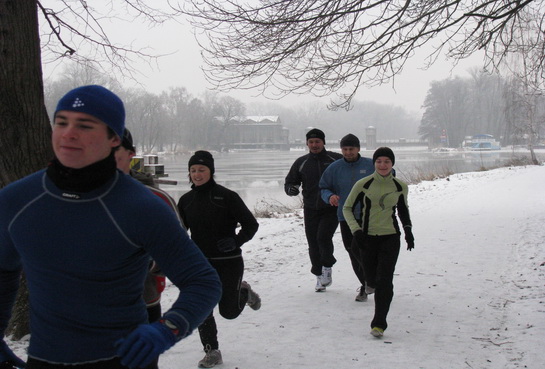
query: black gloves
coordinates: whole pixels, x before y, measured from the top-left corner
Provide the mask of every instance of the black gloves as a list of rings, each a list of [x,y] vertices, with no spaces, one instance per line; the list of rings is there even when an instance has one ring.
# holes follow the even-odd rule
[[[414,237],[410,226],[406,226],[408,227],[404,227],[405,237],[405,239],[407,243],[407,250],[410,251],[413,249],[414,249]]]
[[[297,196],[300,192],[298,186],[294,185],[289,185],[286,192],[290,196]]]
[[[221,240],[217,241],[217,246],[220,251],[225,253],[230,252],[236,249],[237,245],[235,240],[230,237],[226,237],[228,238],[219,239]]]

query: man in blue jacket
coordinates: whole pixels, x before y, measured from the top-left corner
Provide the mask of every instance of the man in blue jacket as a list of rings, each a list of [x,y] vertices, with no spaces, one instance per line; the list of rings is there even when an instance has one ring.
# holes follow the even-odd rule
[[[341,139],[340,146],[344,158],[333,163],[326,169],[321,178],[319,184],[322,200],[326,203],[337,208],[337,215],[340,225],[343,244],[349,255],[353,269],[361,285],[355,301],[363,301],[367,300],[367,295],[365,292],[365,276],[363,268],[359,261],[359,250],[353,250],[351,246],[353,235],[345,220],[342,212],[344,203],[354,184],[359,180],[373,173],[374,169],[373,160],[360,156],[360,141],[354,134],[348,134]],[[356,210],[355,215],[359,216],[359,212]]]
[[[125,113],[123,103],[115,94],[101,86],[92,85],[75,88],[60,99],[54,115],[52,141],[55,157],[48,167],[9,185],[0,191],[0,361],[24,368],[25,363],[15,356],[3,339],[17,290],[21,271],[25,272],[29,290],[31,334],[26,369],[95,369],[158,368],[153,362],[159,355],[190,334],[210,313],[220,298],[221,286],[217,274],[184,230],[172,209],[144,186],[116,169],[115,148],[121,144],[124,128]],[[180,290],[179,297],[157,323],[149,323],[142,294],[150,257],[158,263],[166,275]]]
[[[332,239],[338,223],[334,207],[328,204],[324,204],[320,197],[319,181],[326,168],[336,160],[342,158],[341,154],[325,150],[325,135],[323,131],[313,128],[307,132],[306,137],[309,153],[298,158],[292,165],[285,179],[284,189],[288,196],[298,196],[301,184],[303,199],[305,232],[309,248],[309,254],[312,266],[311,271],[317,278],[315,292],[323,292],[332,282],[332,267],[336,261],[333,254],[334,250]]]

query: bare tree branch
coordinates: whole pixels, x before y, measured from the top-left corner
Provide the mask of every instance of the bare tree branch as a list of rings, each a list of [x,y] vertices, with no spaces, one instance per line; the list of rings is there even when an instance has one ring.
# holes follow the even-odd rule
[[[150,6],[148,1],[139,0],[107,1],[97,4],[83,0],[55,0],[37,0],[38,7],[41,15],[41,37],[44,63],[52,62],[62,58],[67,58],[87,67],[91,66],[106,73],[129,78],[135,80],[137,75],[141,74],[134,64],[136,60],[143,61],[150,64],[162,55],[153,54],[149,45],[142,47],[135,47],[136,41],[129,45],[122,45],[115,42],[109,35],[104,26],[108,23],[126,21],[128,19],[137,20],[150,27],[158,26],[169,20],[175,20],[180,13],[175,10],[163,10],[165,4],[159,4],[155,7]],[[124,19],[117,15],[120,11]],[[45,3],[52,4],[46,7]]]
[[[435,49],[428,57],[426,67],[432,64],[443,51],[455,61],[465,58],[477,51],[484,50],[486,65],[497,69],[509,54],[513,53],[517,40],[513,35],[514,22],[521,13],[532,20],[533,32],[543,34],[544,0],[426,0],[418,2],[407,0],[256,0],[248,4],[235,0],[191,0],[191,5],[181,10],[192,17],[192,23],[197,29],[196,38],[203,50],[206,79],[221,90],[258,88],[263,94],[267,92],[283,96],[290,93],[311,93],[320,97],[340,92],[343,101],[335,107],[347,107],[360,86],[377,86],[392,81],[418,49],[425,45],[430,45]],[[543,54],[532,62],[543,70]],[[543,36],[535,44],[543,51]],[[341,94],[347,87],[350,92]]]

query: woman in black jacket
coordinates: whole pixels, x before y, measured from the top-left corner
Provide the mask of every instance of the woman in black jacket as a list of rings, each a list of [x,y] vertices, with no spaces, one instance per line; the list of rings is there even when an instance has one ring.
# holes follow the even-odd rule
[[[258,230],[258,225],[257,221],[238,194],[216,183],[213,178],[214,170],[214,159],[208,151],[197,151],[190,159],[188,164],[189,174],[192,190],[182,196],[177,204],[182,219],[192,238],[219,274],[223,288],[223,293],[219,305],[219,312],[225,319],[234,319],[240,315],[246,304],[256,311],[261,307],[261,301],[259,295],[252,290],[249,284],[242,280],[244,269],[243,259],[241,253],[241,246],[252,238]],[[217,338],[217,326],[212,312],[198,329],[206,355],[199,363],[200,368],[209,368],[222,363],[222,359]],[[238,223],[242,226],[236,233]]]

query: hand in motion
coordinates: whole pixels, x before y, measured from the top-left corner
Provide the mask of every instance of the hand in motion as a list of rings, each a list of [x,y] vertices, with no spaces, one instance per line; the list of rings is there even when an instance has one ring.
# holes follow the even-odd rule
[[[126,366],[132,369],[137,368],[145,368],[156,358],[162,353],[174,345],[176,341],[176,337],[172,330],[159,321],[151,324],[143,324],[139,326],[125,338],[118,342],[117,354],[121,360],[121,364]]]
[[[225,252],[225,253],[230,252],[236,249],[236,242],[233,238],[229,237],[221,239],[217,242],[217,246],[220,251]]]
[[[294,185],[290,185],[288,188],[287,194],[290,196],[297,196],[300,192],[298,186]]]
[[[338,207],[339,203],[339,201],[340,197],[337,195],[331,195],[329,199],[329,203],[330,205]]]
[[[412,233],[412,231],[410,227],[406,227],[405,229],[404,227],[405,235],[405,239],[407,243],[407,250],[412,251],[410,250],[414,249],[414,237]]]
[[[0,363],[4,363],[5,362],[12,365],[13,366],[19,368],[24,368],[25,366],[25,362],[16,356],[13,352],[7,345],[4,340],[0,340]]]

